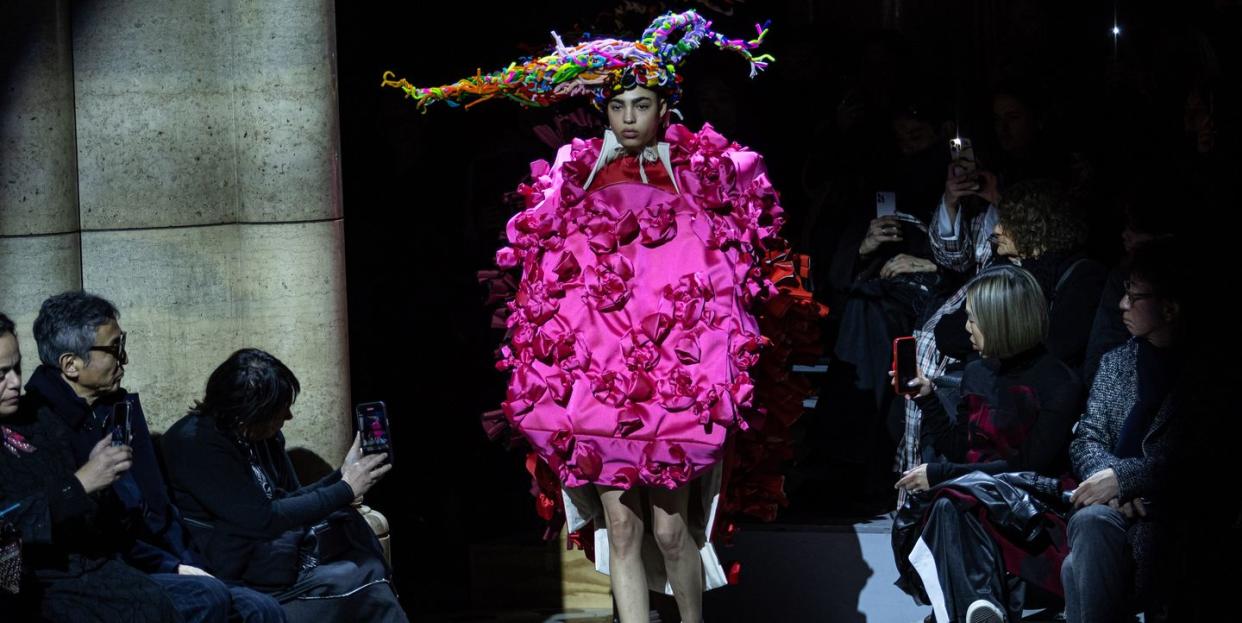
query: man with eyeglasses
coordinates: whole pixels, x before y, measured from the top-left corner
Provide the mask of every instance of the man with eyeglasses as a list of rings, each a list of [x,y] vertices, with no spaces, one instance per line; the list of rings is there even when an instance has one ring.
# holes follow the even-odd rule
[[[1064,561],[1061,572],[1066,601],[1066,619],[1072,623],[1131,620],[1135,609],[1160,607],[1161,569],[1159,558],[1169,520],[1168,459],[1177,446],[1180,408],[1185,398],[1177,388],[1184,364],[1183,341],[1187,318],[1185,280],[1178,267],[1183,254],[1170,240],[1152,241],[1137,251],[1119,305],[1130,341],[1104,355],[1069,451],[1075,474],[1082,481],[1070,498],[1076,510],[1067,523],[1070,554]]]
[[[230,616],[252,622],[285,621],[284,612],[273,598],[246,588],[228,586],[203,571],[198,556],[192,548],[178,511],[170,502],[138,394],[127,393],[121,386],[127,362],[126,335],[119,323],[119,312],[113,304],[101,297],[81,291],[69,291],[45,300],[33,327],[40,361],[25,388],[32,409],[50,412],[65,423],[74,460],[79,467],[110,445],[128,445],[132,452],[132,467],[115,474],[115,483],[95,494],[101,511],[97,522],[103,546],[113,549],[125,562],[144,572],[164,588],[186,623],[226,622]],[[117,425],[128,418],[128,426]]]

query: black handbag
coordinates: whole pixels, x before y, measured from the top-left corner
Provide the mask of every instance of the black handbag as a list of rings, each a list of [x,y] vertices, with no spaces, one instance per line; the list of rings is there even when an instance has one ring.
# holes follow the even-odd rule
[[[8,594],[15,595],[19,593],[22,570],[21,541],[20,533],[14,525],[0,518],[0,590]]]

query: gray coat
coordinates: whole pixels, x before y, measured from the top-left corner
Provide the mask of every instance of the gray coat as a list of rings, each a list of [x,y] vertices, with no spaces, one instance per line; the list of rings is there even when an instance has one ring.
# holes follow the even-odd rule
[[[1113,451],[1124,424],[1137,400],[1137,341],[1132,340],[1104,355],[1089,393],[1086,409],[1077,426],[1069,450],[1075,475],[1082,481],[1103,469],[1114,468],[1120,488],[1119,501],[1125,503],[1134,498],[1148,496],[1158,490],[1160,478],[1166,471],[1172,414],[1175,410],[1176,392],[1172,392],[1164,401],[1143,438],[1141,457],[1122,459],[1114,455]]]
[[[1175,437],[1178,391],[1172,391],[1162,404],[1142,439],[1142,457],[1122,459],[1112,454],[1123,426],[1137,400],[1137,340],[1131,340],[1103,355],[1088,398],[1086,411],[1078,423],[1069,450],[1074,473],[1081,480],[1110,467],[1114,469],[1119,483],[1119,501],[1123,503],[1139,497],[1150,497],[1158,493],[1165,481],[1172,441]],[[1147,519],[1129,521],[1127,538],[1136,566],[1134,570],[1135,595],[1150,595],[1165,582],[1156,579],[1160,572],[1158,547],[1165,540],[1163,522],[1151,520],[1166,511],[1157,501],[1155,507],[1149,506]]]

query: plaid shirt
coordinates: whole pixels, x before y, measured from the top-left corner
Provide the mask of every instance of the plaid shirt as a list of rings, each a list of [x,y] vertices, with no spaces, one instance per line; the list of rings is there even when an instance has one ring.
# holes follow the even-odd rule
[[[994,206],[989,205],[987,209],[973,216],[965,228],[962,227],[963,210],[959,208],[953,221],[948,220],[947,210],[942,200],[932,220],[935,225],[928,230],[934,258],[937,264],[960,273],[969,273],[977,267],[987,266],[991,261],[992,249],[989,238],[998,220],[997,212]]]
[[[971,219],[969,229],[964,231],[959,227],[963,212],[959,208],[955,222],[949,223],[943,201],[933,216],[934,226],[929,228],[932,250],[938,265],[963,272],[975,267],[983,267],[978,274],[983,274],[991,264],[992,250],[989,238],[997,217],[995,208],[991,206]],[[917,363],[926,378],[933,381],[944,374],[947,367],[960,361],[939,352],[935,338],[935,328],[943,316],[957,311],[965,302],[967,289],[973,280],[960,288],[932,314],[921,330],[912,331],[916,344]],[[897,468],[902,473],[922,463],[920,441],[922,412],[914,399],[905,403],[906,418],[903,438],[897,452]],[[946,240],[945,226],[951,226],[957,235]],[[905,499],[905,490],[900,490],[898,500],[899,509]],[[974,245],[964,246],[962,241],[972,240]]]

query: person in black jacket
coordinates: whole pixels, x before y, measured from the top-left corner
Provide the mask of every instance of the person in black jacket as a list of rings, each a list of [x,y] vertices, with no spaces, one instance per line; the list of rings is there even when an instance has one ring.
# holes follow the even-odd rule
[[[207,573],[186,538],[179,511],[170,503],[139,397],[120,387],[128,360],[126,336],[119,323],[119,312],[111,302],[83,291],[70,291],[50,297],[43,303],[33,326],[41,363],[25,386],[32,408],[49,412],[60,418],[70,432],[68,439],[77,465],[85,464],[101,438],[111,435],[111,420],[117,407],[126,410],[129,423],[129,445],[133,452],[133,468],[100,494],[104,518],[114,526],[110,533],[126,562],[144,572],[167,590],[182,617],[189,623],[224,623],[232,613],[254,623],[284,621],[283,612],[272,598],[243,587],[230,587]]]
[[[267,592],[281,602],[292,621],[369,621],[402,622],[407,620],[388,581],[389,573],[378,541],[351,503],[362,495],[390,469],[384,454],[362,456],[357,437],[341,468],[312,485],[302,486],[294,473],[281,430],[301,387],[296,377],[280,360],[261,350],[245,349],[235,352],[210,375],[203,400],[167,431],[161,443],[175,500],[185,512],[195,543],[202,551],[208,569],[220,577]]]
[[[905,472],[895,486],[916,494],[971,472],[989,474],[1028,471],[1057,479],[1069,473],[1067,449],[1083,391],[1075,373],[1043,347],[1048,330],[1048,313],[1040,285],[1030,273],[1017,267],[998,268],[974,280],[966,293],[967,328],[972,346],[983,358],[966,365],[956,417],[951,420],[923,374],[910,383],[924,416],[922,424],[923,443],[932,447],[942,460],[921,464]],[[989,533],[975,516],[960,512],[948,496],[937,499],[926,519],[924,530],[951,531],[955,538],[934,540],[935,582],[924,576],[924,586],[937,585],[947,590],[938,620],[997,621],[1021,613],[1021,604],[1011,601],[1005,578],[1006,570],[1043,587],[1057,588],[1056,574],[1027,577],[1026,569],[1008,569]]]
[[[0,587],[0,608],[6,620],[48,620],[60,622],[171,622],[182,621],[168,594],[144,573],[120,561],[103,522],[100,494],[129,471],[133,461],[129,445],[110,445],[106,439],[95,444],[85,465],[77,466],[70,445],[70,432],[57,416],[46,410],[32,409],[30,401],[20,401],[21,377],[21,355],[11,319],[0,313],[0,446],[0,523],[9,522],[17,528],[22,541],[20,579],[16,596]],[[0,584],[12,586],[14,578],[2,577]]]
[[[25,386],[33,410],[50,412],[65,424],[73,457],[78,465],[86,464],[101,438],[112,436],[111,418],[118,407],[128,411],[129,431],[128,446],[133,449],[133,467],[101,494],[102,519],[109,527],[107,534],[120,557],[164,587],[186,623],[224,623],[232,612],[253,623],[284,621],[283,612],[272,598],[243,587],[230,587],[205,572],[185,536],[178,511],[170,504],[138,393],[128,393],[121,385],[129,359],[116,305],[87,292],[66,292],[44,300],[35,322],[35,337],[41,363]]]

